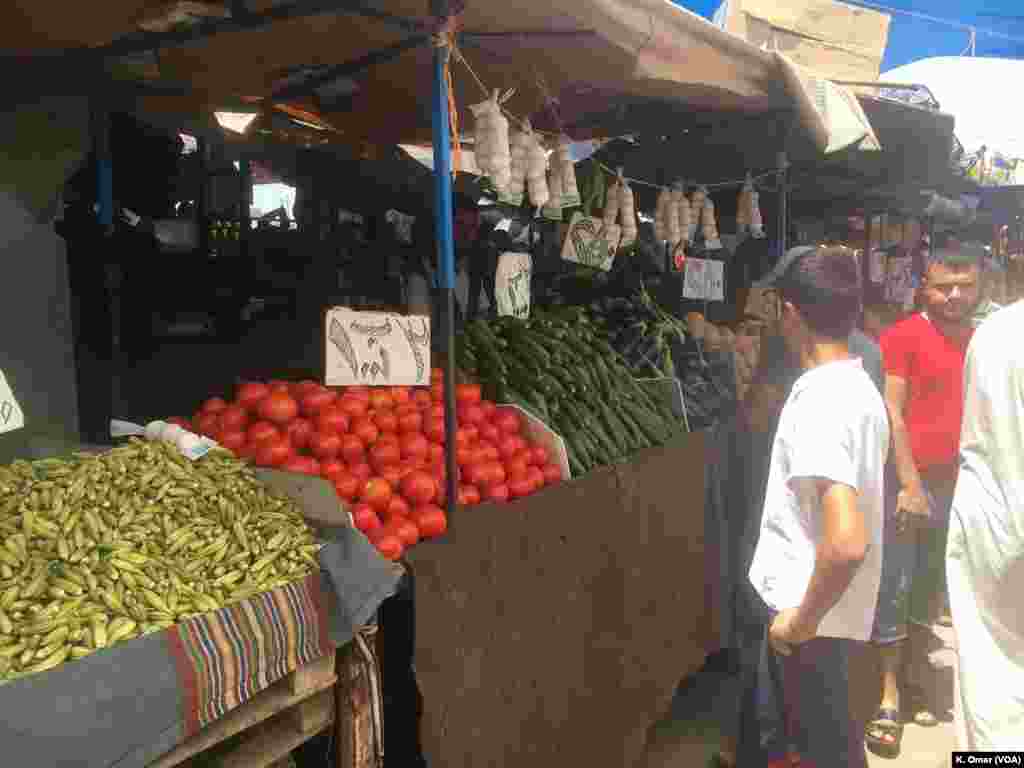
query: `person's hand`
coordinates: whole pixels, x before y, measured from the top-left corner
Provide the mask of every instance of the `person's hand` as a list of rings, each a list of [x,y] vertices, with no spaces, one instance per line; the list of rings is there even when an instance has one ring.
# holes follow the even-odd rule
[[[791,608],[779,612],[773,620],[769,629],[769,641],[773,649],[781,655],[786,656],[791,654],[794,646],[804,643],[814,638],[817,633],[817,627],[811,626],[800,620],[798,608]]]
[[[918,488],[905,488],[898,493],[895,512],[896,516],[897,530],[902,533],[910,527],[920,526],[927,523],[931,515],[930,505],[924,491]]]

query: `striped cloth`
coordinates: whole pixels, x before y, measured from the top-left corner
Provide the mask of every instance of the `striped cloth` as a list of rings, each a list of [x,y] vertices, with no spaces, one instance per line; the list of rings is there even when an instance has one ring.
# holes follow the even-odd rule
[[[334,651],[327,633],[327,620],[319,572],[305,578],[212,613],[197,617],[167,631],[182,685],[186,739],[302,665]]]

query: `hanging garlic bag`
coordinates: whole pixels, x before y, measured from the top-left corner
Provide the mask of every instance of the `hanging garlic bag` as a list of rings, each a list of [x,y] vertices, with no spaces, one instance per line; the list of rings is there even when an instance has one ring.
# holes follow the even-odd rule
[[[679,202],[683,195],[682,191],[678,186],[673,188],[669,194],[669,205],[666,213],[667,223],[667,239],[674,246],[678,244],[683,239],[684,235],[679,217]]]
[[[547,154],[537,135],[529,129],[529,124],[527,123],[528,138],[527,155],[527,183],[529,198],[534,207],[542,207],[548,203],[550,196],[547,180]]]
[[[488,176],[499,193],[506,191],[511,177],[511,163],[508,132],[508,122],[502,113],[498,97],[498,91],[495,91],[490,99],[480,104],[470,106],[475,118],[475,150],[476,162],[482,173]]]
[[[687,242],[692,239],[691,224],[692,216],[689,201],[685,194],[682,184],[680,184],[678,198],[675,202],[676,216],[677,216],[679,232],[679,242]]]
[[[749,173],[739,194],[737,202],[736,229],[736,234],[743,234],[750,228],[751,222],[751,200],[753,192],[753,185]]]
[[[530,136],[523,131],[517,131],[512,136],[510,142],[510,176],[506,191],[500,198],[502,203],[517,206],[521,205],[526,185],[528,166],[528,156],[530,145]]]
[[[634,195],[628,184],[624,181],[620,181],[619,188],[619,204],[622,236],[620,242],[620,248],[627,246],[636,241],[638,233]]]
[[[654,229],[655,239],[659,244],[668,240],[668,211],[672,203],[670,190],[666,188],[662,188],[658,196],[654,224]]]
[[[491,127],[489,118],[492,102],[488,100],[478,104],[471,105],[470,110],[474,118],[474,152],[476,164],[483,175],[493,178],[493,163],[491,137]]]
[[[548,178],[549,198],[548,202],[543,208],[542,214],[546,219],[554,221],[562,221],[563,194],[562,185],[563,177],[559,168],[556,166],[550,169],[548,173]]]
[[[688,240],[693,241],[700,223],[706,194],[703,188],[699,188],[692,193],[690,200],[690,219],[688,223]]]
[[[763,222],[761,212],[759,206],[759,194],[755,189],[751,194],[750,225],[751,236],[758,239],[764,238]]]
[[[561,176],[561,183],[562,197],[561,208],[574,207],[581,204],[581,200],[578,189],[575,168],[571,153],[571,143],[568,137],[563,135],[559,140],[555,157],[555,170],[559,171]]]
[[[709,196],[705,196],[702,212],[701,223],[703,237],[705,241],[705,247],[710,250],[722,249],[715,217],[715,209],[713,201]]]
[[[615,182],[607,188],[605,203],[603,211],[603,223],[606,229],[616,225],[619,209],[619,189],[618,182]]]

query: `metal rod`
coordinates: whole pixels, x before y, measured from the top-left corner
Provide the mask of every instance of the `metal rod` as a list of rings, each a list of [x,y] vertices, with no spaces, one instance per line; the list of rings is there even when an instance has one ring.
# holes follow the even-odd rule
[[[418,34],[409,37],[393,45],[369,53],[352,61],[329,67],[321,72],[301,82],[286,86],[274,92],[272,98],[276,100],[286,100],[309,94],[322,86],[342,78],[353,76],[373,66],[387,62],[407,51],[429,41],[430,36],[422,34]]]
[[[457,501],[455,445],[456,426],[455,381],[455,333],[454,314],[455,302],[454,289],[455,281],[452,206],[451,151],[450,138],[448,89],[446,69],[450,53],[448,46],[435,46],[433,58],[433,81],[432,118],[435,188],[434,212],[438,254],[438,274],[444,310],[443,315],[445,351],[447,359],[444,374],[446,492],[446,509],[450,526],[454,522],[451,517]]]
[[[529,38],[551,38],[592,36],[597,34],[595,30],[588,29],[566,30],[555,30],[536,29],[532,30],[524,30],[493,32],[482,32],[464,31],[460,33],[460,38],[485,39],[516,38],[522,37]]]

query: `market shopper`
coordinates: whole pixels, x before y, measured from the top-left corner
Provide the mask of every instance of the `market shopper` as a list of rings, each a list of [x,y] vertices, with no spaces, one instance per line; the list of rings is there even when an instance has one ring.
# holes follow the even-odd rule
[[[962,750],[1024,750],[1024,614],[1019,605],[1024,582],[1024,346],[1019,342],[1024,323],[1024,301],[1020,301],[990,317],[975,336],[967,352],[963,424],[960,441],[960,470],[953,501],[946,563],[951,605],[959,652],[958,677],[962,720]]]
[[[882,399],[859,360],[852,356],[847,342],[861,308],[857,265],[845,248],[800,247],[789,251],[774,276],[782,304],[780,327],[789,353],[802,369],[782,411],[774,439],[760,531],[749,576],[761,604],[761,645],[758,662],[751,667],[742,705],[738,764],[747,768],[777,764],[794,748],[805,766],[866,766],[861,724],[855,723],[849,705],[848,657],[853,644],[869,639],[881,573],[884,464],[888,453],[889,427]]]
[[[973,331],[972,319],[978,303],[979,266],[977,248],[963,247],[935,251],[919,294],[924,310],[890,327],[881,338],[886,378],[886,402],[891,422],[897,479],[894,518],[897,535],[890,547],[875,635],[880,644],[883,688],[880,710],[867,735],[869,745],[889,754],[898,746],[901,707],[912,714],[916,724],[934,726],[937,720],[924,698],[921,675],[927,665],[924,658],[906,658],[905,651],[911,626],[930,627],[934,622],[946,623],[943,567],[949,511],[957,470],[957,449],[961,425],[963,359]],[[902,692],[897,678],[905,670]],[[925,642],[909,644],[924,648]]]

